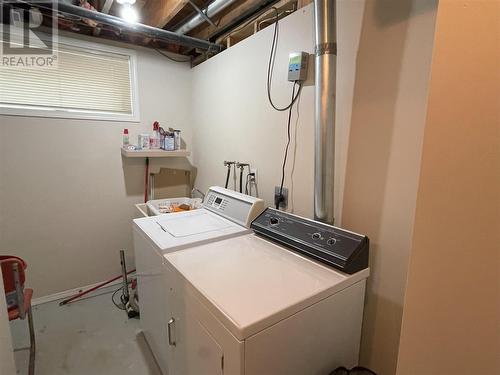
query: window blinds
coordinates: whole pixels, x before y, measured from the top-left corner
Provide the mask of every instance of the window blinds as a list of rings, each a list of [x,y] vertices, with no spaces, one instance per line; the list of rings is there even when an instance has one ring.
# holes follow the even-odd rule
[[[82,49],[76,49],[59,45],[58,49],[57,66],[50,69],[15,67],[0,67],[0,106],[6,107],[42,109],[75,112],[102,114],[133,115],[134,108],[132,90],[132,82],[131,57],[126,55],[96,52]]]

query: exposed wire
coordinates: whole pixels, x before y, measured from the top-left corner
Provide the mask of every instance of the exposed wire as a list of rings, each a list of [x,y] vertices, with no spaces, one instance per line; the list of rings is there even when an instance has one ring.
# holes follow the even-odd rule
[[[274,109],[278,111],[285,111],[290,109],[295,103],[302,89],[302,83],[298,82],[299,88],[296,97],[295,95],[291,98],[291,102],[287,106],[283,107],[277,107],[273,102],[271,93],[274,68],[276,57],[277,48],[277,44],[279,37],[279,15],[277,7],[271,7],[275,12],[275,16],[276,20],[275,22],[272,42],[268,65],[267,76],[267,94],[269,102]],[[295,85],[298,83],[295,81],[293,90],[295,93]]]
[[[156,52],[157,52],[168,59],[174,62],[181,63],[190,62],[191,60],[191,58],[187,59],[176,59],[170,56],[165,53],[164,53],[160,50],[156,48],[154,48]]]
[[[279,209],[280,204],[283,199],[283,188],[285,177],[285,172],[289,146],[291,141],[291,124],[292,112],[294,101],[289,108],[287,126],[287,142],[284,155],[282,167],[282,174],[279,192],[279,194],[276,200],[275,205],[276,209]],[[299,85],[299,90],[298,95],[300,95],[300,89],[301,85],[294,81],[291,98],[293,99],[295,96],[295,90],[297,85]]]
[[[268,23],[270,24],[268,25],[267,24],[264,28],[271,25],[273,22],[270,23],[268,22],[273,21],[277,18],[275,17],[271,17],[259,21],[257,26],[257,30],[259,31],[263,29],[261,27],[264,23]],[[287,15],[295,12],[297,10],[293,8],[294,9],[284,10],[279,14],[279,17],[283,18],[283,15]]]
[[[115,297],[117,293],[123,290],[123,286],[114,291],[111,298],[113,303],[117,308],[121,310],[125,310],[126,309],[125,306],[121,300],[120,302],[122,303],[120,304],[115,301]]]
[[[300,116],[300,108],[301,96],[300,94],[296,104],[296,116],[297,116],[295,121],[293,141],[294,141],[293,154],[291,169],[290,176],[290,212],[294,214],[294,176],[296,163],[297,147],[298,142],[297,139],[298,128]]]
[[[114,291],[111,297],[111,299],[113,303],[118,309],[122,310],[126,310],[126,301],[123,300],[124,297],[122,293],[122,295],[120,298],[120,303],[117,303],[115,299],[116,294],[121,291],[123,291],[124,286],[122,284],[122,286]],[[132,280],[127,280],[127,286],[132,283]]]
[[[242,25],[230,31],[222,40],[226,39],[230,37],[235,33],[243,29],[263,15],[266,12],[270,9],[272,9],[276,7],[272,7],[270,8],[266,8],[260,11],[255,15],[253,16]],[[219,20],[219,24],[222,18]]]

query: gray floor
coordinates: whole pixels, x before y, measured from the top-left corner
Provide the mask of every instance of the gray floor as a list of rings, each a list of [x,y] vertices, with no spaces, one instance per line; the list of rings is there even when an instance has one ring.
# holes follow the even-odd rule
[[[133,374],[140,375],[161,375],[139,328],[139,319],[128,319],[125,312],[117,309],[111,301],[110,289],[97,296],[79,301],[67,306],[59,307],[58,301],[37,306],[33,310],[36,335],[37,350],[36,357],[36,375],[64,375],[68,374],[81,375],[119,375]],[[27,321],[19,321],[11,322],[13,339],[15,348],[29,348],[29,339],[27,331]],[[16,350],[15,355],[18,374],[27,374],[27,369],[29,350]]]

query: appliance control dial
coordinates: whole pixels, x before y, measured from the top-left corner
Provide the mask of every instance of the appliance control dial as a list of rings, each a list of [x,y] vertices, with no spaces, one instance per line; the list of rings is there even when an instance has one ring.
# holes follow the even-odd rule
[[[334,238],[330,238],[327,240],[327,244],[331,246],[336,245],[334,244],[338,241]]]
[[[274,226],[279,224],[279,219],[275,217],[271,217],[269,221],[271,225],[273,225]]]
[[[318,232],[312,234],[312,239],[318,240],[316,239],[321,239],[321,234]]]

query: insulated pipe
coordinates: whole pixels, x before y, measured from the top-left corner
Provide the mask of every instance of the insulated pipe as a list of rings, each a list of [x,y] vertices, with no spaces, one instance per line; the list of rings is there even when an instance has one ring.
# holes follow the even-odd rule
[[[331,225],[334,221],[334,201],[335,135],[335,106],[336,84],[336,56],[337,52],[336,41],[335,0],[314,0],[315,52],[315,155],[314,178],[314,219]]]
[[[141,33],[150,38],[159,40],[188,47],[196,48],[216,52],[222,51],[225,48],[221,45],[169,31],[138,23],[131,23],[127,22],[121,18],[95,11],[90,10],[61,1],[54,1],[57,5],[57,10],[62,13],[92,20],[104,24],[118,27],[133,32]],[[32,4],[37,6],[37,3]],[[32,3],[28,1],[26,3]]]
[[[237,0],[216,0],[209,4],[205,13],[206,17],[210,18],[224,9],[228,6],[235,2]],[[174,31],[176,33],[181,34],[185,34],[204,22],[205,22],[205,18],[199,14],[196,15]]]

